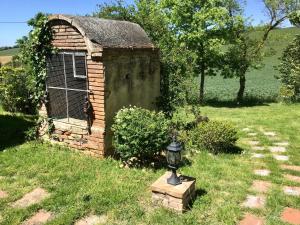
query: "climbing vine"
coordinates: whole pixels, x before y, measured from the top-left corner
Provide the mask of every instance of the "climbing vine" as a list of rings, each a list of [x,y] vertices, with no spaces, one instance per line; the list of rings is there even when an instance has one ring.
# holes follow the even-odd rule
[[[23,37],[22,39],[18,40],[18,44],[20,48],[19,58],[23,65],[29,80],[29,85],[32,92],[31,97],[36,106],[39,106],[44,95],[45,91],[46,68],[47,64],[46,58],[51,55],[55,51],[51,43],[53,35],[52,31],[48,23],[48,16],[42,13],[38,13],[35,17],[28,21],[28,25],[33,28],[29,33],[27,37]]]

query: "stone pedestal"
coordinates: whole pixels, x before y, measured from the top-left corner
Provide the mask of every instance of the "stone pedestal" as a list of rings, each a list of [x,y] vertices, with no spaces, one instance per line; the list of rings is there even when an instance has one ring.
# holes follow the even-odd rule
[[[195,195],[195,187],[196,179],[191,177],[181,176],[182,184],[174,186],[167,183],[167,178],[169,178],[172,172],[167,172],[157,180],[151,185],[152,197],[152,201],[157,204],[160,204],[165,207],[176,211],[181,213],[187,210],[190,202],[194,199]]]

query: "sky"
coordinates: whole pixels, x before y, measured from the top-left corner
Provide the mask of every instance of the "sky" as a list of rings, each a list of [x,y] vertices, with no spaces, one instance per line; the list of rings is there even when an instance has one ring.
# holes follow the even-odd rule
[[[62,14],[85,15],[95,12],[97,8],[97,4],[104,3],[110,3],[112,0],[0,0],[0,46],[13,46],[17,40],[23,36],[27,35],[30,29],[25,22],[31,18],[38,12],[58,14],[58,13]],[[245,15],[251,18],[254,25],[259,24],[264,21],[266,21],[266,16],[263,7],[262,0],[248,0],[245,9]],[[131,3],[134,1],[132,0],[126,0],[126,2]],[[14,23],[16,22],[24,22],[22,23]]]

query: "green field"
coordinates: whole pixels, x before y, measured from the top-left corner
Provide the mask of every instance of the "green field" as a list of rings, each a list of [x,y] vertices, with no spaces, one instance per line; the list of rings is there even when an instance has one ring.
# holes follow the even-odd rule
[[[0,56],[13,56],[17,54],[18,54],[19,50],[19,48],[11,48],[13,49],[1,50],[0,51]]]
[[[259,99],[261,101],[272,101],[276,99],[278,93],[279,83],[275,77],[279,73],[273,68],[279,64],[279,58],[282,54],[284,48],[292,41],[294,36],[300,33],[300,28],[286,28],[284,29],[278,29],[273,31],[270,36],[268,42],[266,46],[267,52],[272,56],[267,56],[263,61],[264,67],[259,70],[251,70],[247,75],[246,97],[251,98]],[[207,77],[205,93],[206,93],[206,99],[216,99],[219,101],[232,101],[236,96],[239,86],[239,79],[224,79],[218,76],[216,77]]]

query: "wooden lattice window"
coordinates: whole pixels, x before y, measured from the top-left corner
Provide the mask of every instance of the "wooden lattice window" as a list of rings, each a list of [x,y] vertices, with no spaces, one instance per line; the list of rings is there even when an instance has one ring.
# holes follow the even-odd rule
[[[84,105],[86,96],[88,96],[88,86],[86,64],[86,54],[82,52],[63,52],[58,54],[52,55],[52,57],[48,59],[47,68],[47,75],[46,84],[49,101],[48,114],[53,119],[72,124],[77,124],[82,125],[82,121],[86,121],[86,116],[84,112]]]

